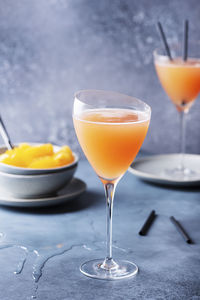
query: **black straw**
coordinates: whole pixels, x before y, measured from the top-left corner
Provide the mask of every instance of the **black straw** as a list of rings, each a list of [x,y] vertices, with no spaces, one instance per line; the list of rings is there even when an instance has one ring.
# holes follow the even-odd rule
[[[185,230],[179,222],[180,221],[177,221],[172,215],[170,218],[171,221],[175,226],[177,230],[181,235],[185,241],[186,242],[190,244],[192,243],[192,241],[188,234],[187,234]]]
[[[188,35],[189,25],[189,21],[187,20],[185,20],[184,27],[184,38],[183,53],[183,60],[186,61],[188,56]]]
[[[144,235],[142,236],[146,235],[146,234],[148,231],[150,227],[156,216],[155,214],[155,210],[152,210],[150,214],[145,222],[143,226],[139,232],[139,235]]]
[[[163,30],[163,28],[160,22],[157,23],[158,27],[162,40],[163,41],[166,52],[170,60],[172,60],[172,58],[169,46],[168,45],[165,34]]]

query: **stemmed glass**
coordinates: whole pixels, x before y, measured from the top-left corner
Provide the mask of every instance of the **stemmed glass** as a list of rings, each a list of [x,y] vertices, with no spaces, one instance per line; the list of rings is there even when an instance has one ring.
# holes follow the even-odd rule
[[[176,168],[171,170],[169,169],[165,170],[165,174],[173,177],[180,180],[185,180],[196,176],[196,172],[185,167],[184,157],[185,151],[185,142],[186,138],[185,131],[186,127],[185,120],[186,115],[189,111],[200,91],[200,60],[199,53],[200,45],[197,41],[196,43],[189,43],[189,57],[185,62],[182,58],[182,47],[181,42],[170,46],[172,56],[172,60],[165,54],[165,50],[161,48],[154,51],[154,62],[158,77],[160,81],[163,88],[169,97],[176,107],[177,111],[179,112],[180,118],[181,147],[180,152],[180,159],[179,163]]]
[[[97,259],[83,263],[79,270],[85,275],[94,278],[112,280],[126,278],[135,275],[139,268],[132,262],[121,260],[115,261],[112,257],[112,225],[113,203],[115,189],[117,184],[132,162],[137,154],[142,144],[147,132],[150,120],[151,110],[149,106],[143,102],[139,100],[129,96],[109,91],[92,90],[78,91],[75,95],[73,111],[73,118],[75,130],[80,144],[84,153],[103,184],[106,198],[107,218],[107,233],[106,256],[105,260]]]

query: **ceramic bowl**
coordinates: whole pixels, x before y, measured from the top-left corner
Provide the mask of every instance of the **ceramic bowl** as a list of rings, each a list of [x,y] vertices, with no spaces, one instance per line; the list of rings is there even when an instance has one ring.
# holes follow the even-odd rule
[[[16,167],[0,163],[0,193],[1,197],[4,195],[15,197],[26,198],[46,197],[55,193],[60,189],[64,187],[68,182],[70,182],[77,168],[78,162],[78,157],[74,152],[73,154],[75,158],[74,162],[68,165],[51,169],[31,169]],[[3,153],[5,151],[5,147],[0,147],[0,153]],[[58,146],[54,146],[55,152],[61,148]]]

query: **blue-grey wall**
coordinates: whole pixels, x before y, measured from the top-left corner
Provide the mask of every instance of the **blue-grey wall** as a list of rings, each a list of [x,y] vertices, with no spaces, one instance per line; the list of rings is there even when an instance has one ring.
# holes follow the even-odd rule
[[[148,0],[32,0],[7,0],[0,3],[0,97],[1,111],[11,135],[13,141],[49,141],[62,144],[67,143],[73,144],[73,149],[79,149],[72,126],[71,114],[73,95],[76,90],[92,88],[114,90],[141,98],[151,105],[153,111],[151,125],[147,138],[142,149],[155,153],[168,152],[177,152],[179,147],[179,121],[177,112],[162,89],[155,74],[152,58],[152,51],[160,42],[155,24],[157,20],[162,20],[167,36],[175,40],[182,38],[183,19],[188,18],[190,22],[190,39],[200,39],[200,0],[172,0],[168,1]],[[200,98],[192,108],[189,117],[187,131],[187,152],[200,153]]]

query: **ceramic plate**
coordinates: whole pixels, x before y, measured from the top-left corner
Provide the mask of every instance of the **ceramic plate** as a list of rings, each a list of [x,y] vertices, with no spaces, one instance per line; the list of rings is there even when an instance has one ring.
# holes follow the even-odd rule
[[[164,155],[159,155],[147,156],[143,158],[136,159],[136,161],[130,166],[129,171],[133,174],[146,181],[161,184],[171,185],[178,186],[200,186],[200,155],[185,154],[184,162],[186,167],[192,170],[197,174],[191,178],[177,179],[165,174],[165,170],[168,170],[176,168],[180,160],[180,154],[168,154]]]
[[[36,207],[49,206],[63,203],[71,200],[83,193],[86,189],[86,185],[82,180],[75,178],[73,178],[70,183],[67,184],[64,188],[60,190],[54,195],[47,197],[43,198],[25,199],[16,198],[9,196],[3,196],[3,195],[0,190],[0,205],[3,205],[15,207]]]

